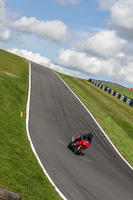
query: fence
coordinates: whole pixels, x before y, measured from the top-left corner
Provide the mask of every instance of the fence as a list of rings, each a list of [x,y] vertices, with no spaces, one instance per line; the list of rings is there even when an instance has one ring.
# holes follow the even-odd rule
[[[89,79],[89,83],[90,82],[101,89],[109,93],[113,96],[114,96],[127,104],[132,107],[133,107],[133,99],[131,99],[119,93],[112,89],[107,86],[103,85],[100,83],[92,79]]]

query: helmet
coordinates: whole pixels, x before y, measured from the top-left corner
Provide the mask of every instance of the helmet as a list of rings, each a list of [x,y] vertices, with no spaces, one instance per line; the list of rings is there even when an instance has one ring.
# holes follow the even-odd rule
[[[93,136],[93,134],[91,133],[88,134],[88,139],[91,139]]]

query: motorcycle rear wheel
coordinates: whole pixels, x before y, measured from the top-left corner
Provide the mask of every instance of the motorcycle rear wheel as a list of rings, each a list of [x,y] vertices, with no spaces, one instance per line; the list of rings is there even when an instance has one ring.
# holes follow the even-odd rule
[[[83,154],[82,150],[83,152],[83,148],[81,147],[77,147],[79,148],[75,148],[74,151],[75,154],[79,155]]]

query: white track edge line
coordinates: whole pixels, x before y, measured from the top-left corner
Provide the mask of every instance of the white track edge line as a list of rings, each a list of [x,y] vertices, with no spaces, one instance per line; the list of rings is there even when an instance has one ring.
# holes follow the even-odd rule
[[[26,127],[28,139],[29,139],[32,150],[36,157],[40,165],[43,170],[43,171],[49,180],[51,184],[55,187],[55,189],[61,197],[62,199],[67,200],[67,199],[57,187],[54,183],[50,177],[42,164],[40,158],[39,160],[39,156],[38,156],[33,144],[29,133],[29,115],[30,103],[31,87],[31,63],[29,60],[29,84],[28,97],[27,102],[26,117]]]
[[[92,114],[88,109],[83,103],[72,90],[71,88],[70,90],[70,88],[60,76],[55,72],[54,72],[61,80],[68,88],[74,95],[79,101],[91,116],[101,130],[107,139],[116,151],[119,155],[132,170],[133,170],[133,168],[121,154],[111,141],[105,132],[99,124]]]

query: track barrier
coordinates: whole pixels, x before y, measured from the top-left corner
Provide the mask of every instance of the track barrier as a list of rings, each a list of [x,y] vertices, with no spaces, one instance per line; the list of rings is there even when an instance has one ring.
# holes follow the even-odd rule
[[[97,87],[98,87],[106,92],[107,92],[113,96],[114,96],[127,104],[132,107],[133,107],[133,99],[131,99],[119,93],[112,89],[107,86],[103,85],[95,80],[91,79],[88,80],[88,81],[95,85]]]

